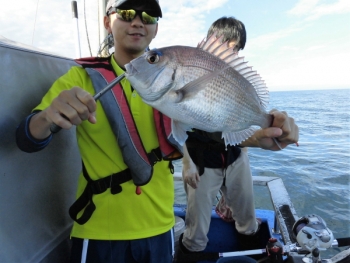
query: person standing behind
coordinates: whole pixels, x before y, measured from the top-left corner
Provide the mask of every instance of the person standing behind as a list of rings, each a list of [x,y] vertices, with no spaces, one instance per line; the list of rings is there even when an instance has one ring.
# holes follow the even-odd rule
[[[278,140],[283,148],[290,144],[298,141],[298,128],[286,113],[275,111],[269,112],[275,117],[272,127],[259,130],[251,137],[237,146],[225,146],[221,133],[210,133],[199,130],[188,132],[189,136],[184,146],[183,173],[184,188],[187,195],[187,208],[185,221],[186,227],[184,232],[179,241],[179,249],[177,253],[177,262],[188,262],[205,259],[207,255],[199,253],[206,248],[208,241],[207,235],[209,228],[213,203],[218,191],[221,190],[227,204],[222,207],[228,206],[235,222],[235,226],[239,234],[240,250],[254,249],[258,242],[260,221],[256,219],[254,203],[253,184],[248,155],[244,147],[258,147],[270,150],[279,150],[278,146],[272,141],[274,137]],[[232,17],[222,17],[213,23],[207,32],[207,38],[215,34],[217,38],[223,36],[222,42],[227,42],[228,46],[237,52],[244,48],[246,40],[246,31],[243,23]]]
[[[82,262],[105,263],[119,262],[170,263],[173,257],[173,244],[172,229],[175,220],[173,211],[174,191],[171,160],[181,158],[182,147],[177,147],[167,141],[168,134],[164,134],[161,125],[166,117],[143,102],[141,98],[126,79],[95,102],[93,95],[98,92],[117,76],[124,73],[124,65],[142,54],[156,35],[158,30],[158,19],[162,14],[158,0],[108,0],[104,24],[107,31],[113,35],[115,52],[109,58],[92,58],[75,60],[83,67],[74,66],[54,83],[40,103],[26,119],[21,122],[16,132],[17,145],[22,151],[33,152],[44,149],[55,136],[50,128],[53,123],[64,129],[69,129],[76,125],[77,140],[83,164],[83,168],[78,180],[77,200],[68,211],[75,222],[71,233],[72,245],[71,263]]]

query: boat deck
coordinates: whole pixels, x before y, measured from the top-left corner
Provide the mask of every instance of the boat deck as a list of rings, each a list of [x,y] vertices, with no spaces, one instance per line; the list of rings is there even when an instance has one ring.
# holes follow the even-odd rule
[[[215,212],[214,207],[213,207],[210,227],[209,231],[208,236],[209,241],[206,248],[203,252],[230,252],[239,251],[238,247],[237,234],[234,223],[226,222],[219,217]],[[262,220],[261,229],[261,242],[260,247],[256,247],[251,249],[261,249],[265,248],[268,241],[270,237],[274,237],[281,241],[281,235],[273,233],[274,221],[275,215],[274,211],[256,209],[256,216]],[[185,219],[186,211],[186,205],[175,205],[174,208],[175,215]],[[260,258],[263,256],[255,256],[255,258]],[[200,261],[203,262],[215,262],[213,261]]]

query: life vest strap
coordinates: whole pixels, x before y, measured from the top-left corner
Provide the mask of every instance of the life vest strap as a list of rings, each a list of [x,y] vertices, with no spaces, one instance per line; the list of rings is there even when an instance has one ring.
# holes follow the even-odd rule
[[[112,195],[122,192],[122,184],[132,179],[131,170],[128,168],[122,171],[100,179],[96,180],[92,180],[89,175],[83,162],[82,164],[83,175],[88,182],[83,192],[79,198],[72,205],[69,210],[69,214],[71,218],[79,224],[85,224],[91,217],[96,207],[93,201],[93,195],[104,193],[109,187]],[[153,167],[157,162],[162,160],[162,155],[159,147],[147,154],[150,162]],[[78,219],[78,214],[83,210],[83,214]]]
[[[71,218],[79,224],[85,224],[89,220],[93,213],[96,207],[93,201],[93,194],[100,194],[104,192],[109,188],[111,188],[111,194],[117,194],[122,192],[121,184],[133,179],[132,178],[130,168],[122,171],[100,179],[93,181],[88,175],[84,166],[83,167],[83,173],[88,182],[82,194],[72,205],[69,210],[69,214]],[[84,211],[80,218],[78,218],[78,215],[83,209]]]

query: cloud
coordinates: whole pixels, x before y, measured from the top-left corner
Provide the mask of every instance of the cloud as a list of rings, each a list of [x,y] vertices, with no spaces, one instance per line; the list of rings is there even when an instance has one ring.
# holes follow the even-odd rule
[[[71,1],[51,0],[40,1],[36,0],[16,0],[16,5],[7,5],[4,0],[0,0],[0,4],[5,7],[1,10],[0,23],[0,35],[12,40],[39,48],[46,51],[68,57],[76,57],[76,36],[75,32],[76,24],[73,24],[71,8]],[[86,1],[86,20],[84,16],[84,6],[82,0],[77,0],[78,6],[79,27],[81,51],[82,56],[90,56],[90,49],[88,45],[85,27],[85,20],[87,24],[87,31],[89,38],[91,47],[92,55],[96,55],[99,43],[98,22],[98,5],[97,1]],[[18,6],[25,6],[25,8],[18,8]]]
[[[207,19],[206,13],[224,5],[229,0],[220,0],[214,1],[200,0],[186,1],[182,0],[178,1],[170,0],[162,0],[161,2],[163,13],[163,17],[159,23],[159,30],[158,35],[155,40],[151,43],[151,47],[160,47],[174,45],[179,45],[196,46],[206,35],[208,28],[204,27]]]
[[[314,20],[320,17],[327,15],[333,15],[350,13],[350,1],[346,0],[340,0],[336,3],[332,4],[325,4],[318,6],[313,10],[312,11],[310,15],[307,19],[308,20]]]
[[[71,57],[76,57],[75,47],[76,43],[75,26],[72,21],[70,1],[46,0],[16,0],[16,5],[7,5],[4,0],[0,0],[1,6],[5,6],[0,17],[0,35],[12,40],[36,47],[53,53]],[[186,45],[195,46],[206,34],[207,29],[206,25],[207,13],[214,9],[219,8],[229,1],[227,0],[218,0],[214,1],[200,0],[187,1],[183,0],[161,0],[161,4],[163,12],[163,18],[160,19],[158,35],[151,44],[151,47],[157,47],[173,45]],[[92,55],[96,55],[99,43],[98,12],[98,5],[97,1],[86,1],[86,7],[84,11],[83,0],[78,0],[79,26],[81,52],[82,56],[90,56],[90,50],[91,48]],[[90,46],[87,41],[87,33],[89,38]],[[18,8],[18,6],[26,6],[26,8]],[[83,12],[86,11],[86,19]],[[84,25],[86,20],[87,26]]]
[[[178,1],[170,0],[161,0],[161,2],[160,3],[163,11],[176,11],[181,10],[184,8],[188,8],[195,12],[196,13],[200,13],[204,11],[207,11],[218,8],[222,6],[230,0],[219,0],[215,1],[199,0],[194,0],[190,1],[184,0],[176,0]]]
[[[315,6],[316,8],[316,6],[319,1],[320,0],[299,0],[295,7],[288,11],[287,13],[294,15],[305,15],[309,13]]]
[[[59,1],[49,0],[45,1],[27,0],[17,0],[15,5],[10,5],[3,3],[6,0],[1,0],[1,6],[6,6],[1,10],[2,14],[0,20],[1,27],[0,30],[0,34],[7,38],[24,44],[31,45],[40,49],[49,51],[50,52],[63,55],[72,45],[74,51],[74,46],[72,32],[73,32],[70,5],[68,1],[66,6]],[[18,8],[22,6],[26,8]]]
[[[245,56],[250,65],[261,74],[269,87],[297,86],[326,85],[330,87],[337,85],[349,85],[346,71],[349,67],[350,56],[349,49],[350,43],[343,29],[338,35],[335,30],[331,38],[326,33],[319,23],[305,20],[332,14],[349,13],[348,0],[327,1],[305,0],[303,1],[295,1],[296,5],[288,11],[288,15],[299,16],[305,19],[286,19],[281,22],[281,27],[271,26],[276,30],[266,34],[260,35],[267,30],[260,30],[259,26],[250,31],[255,37],[249,38],[246,47],[240,54]],[[5,0],[0,0],[2,11],[0,18],[0,35],[12,40],[28,45],[32,44],[39,49],[69,57],[75,57],[75,40],[74,27],[71,15],[70,1],[50,0],[16,0],[16,6],[6,4]],[[201,0],[160,0],[164,17],[160,19],[158,36],[151,42],[151,48],[177,45],[196,46],[206,35],[208,24],[217,18],[217,13],[225,13],[228,5],[232,0],[217,0],[213,1]],[[92,53],[92,56],[96,54],[99,42],[98,23],[100,19],[97,15],[98,6],[97,1],[86,1],[86,20]],[[90,56],[85,27],[83,0],[78,0],[80,42],[83,56]],[[346,19],[344,15],[341,19],[331,20],[326,23],[334,23],[333,29],[344,27]],[[247,3],[243,6],[252,14],[251,5]],[[253,18],[262,21],[265,16],[260,12],[260,16]],[[263,27],[268,30],[271,25],[267,24]],[[38,3],[38,12],[36,17],[36,7]],[[18,6],[26,6],[26,8],[18,8]],[[33,35],[34,23],[35,31]]]
[[[26,8],[18,8],[18,6],[22,6],[21,4],[17,5],[10,5],[5,3],[5,0],[2,0],[0,3],[2,7],[7,6],[1,10],[0,22],[1,26],[0,30],[0,34],[6,37],[11,39],[13,35],[14,36],[23,38],[27,44],[31,44],[32,40],[32,34],[34,26],[35,17],[36,11],[36,1],[32,0],[28,1],[29,2]],[[22,28],[18,28],[18,24],[22,25]],[[20,29],[26,29],[25,31]]]
[[[323,42],[323,44],[311,46],[306,49],[299,47],[299,49],[293,49],[292,46],[286,46],[281,49],[284,53],[271,54],[271,57],[265,57],[263,61],[259,61],[256,65],[260,74],[262,75],[271,91],[289,87],[294,87],[297,89],[316,87],[321,88],[349,88],[350,84],[347,71],[350,67],[350,51],[349,49],[350,41],[345,38],[334,41]],[[335,47],[331,50],[329,46]]]
[[[276,41],[286,38],[299,31],[305,29],[305,24],[304,26],[298,23],[290,26],[281,30],[262,35],[259,36],[251,39],[247,42],[247,50],[261,50],[259,51],[265,50],[273,46]]]
[[[339,0],[336,2],[328,4],[319,4],[319,0],[300,0],[296,5],[296,6],[287,12],[288,14],[300,16],[306,16],[305,20],[314,20],[326,15],[333,15],[350,13],[350,1],[346,0]]]
[[[317,46],[312,46],[307,48],[307,51],[310,51],[322,49],[326,49],[329,48],[325,45],[315,45]]]

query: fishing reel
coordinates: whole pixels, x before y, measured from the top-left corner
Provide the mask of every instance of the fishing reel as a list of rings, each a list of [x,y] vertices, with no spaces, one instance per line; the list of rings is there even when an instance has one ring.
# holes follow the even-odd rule
[[[293,226],[292,230],[296,238],[299,245],[304,251],[308,252],[308,255],[302,260],[305,262],[318,262],[320,250],[325,250],[331,247],[334,239],[333,234],[326,224],[324,220],[318,215],[311,214],[302,217],[297,220]]]
[[[319,216],[313,214],[307,215],[297,220],[293,226],[292,230],[296,238],[299,245],[305,250],[312,252],[314,249],[325,250],[331,247],[334,239],[333,234],[329,228],[327,228],[325,221]]]

